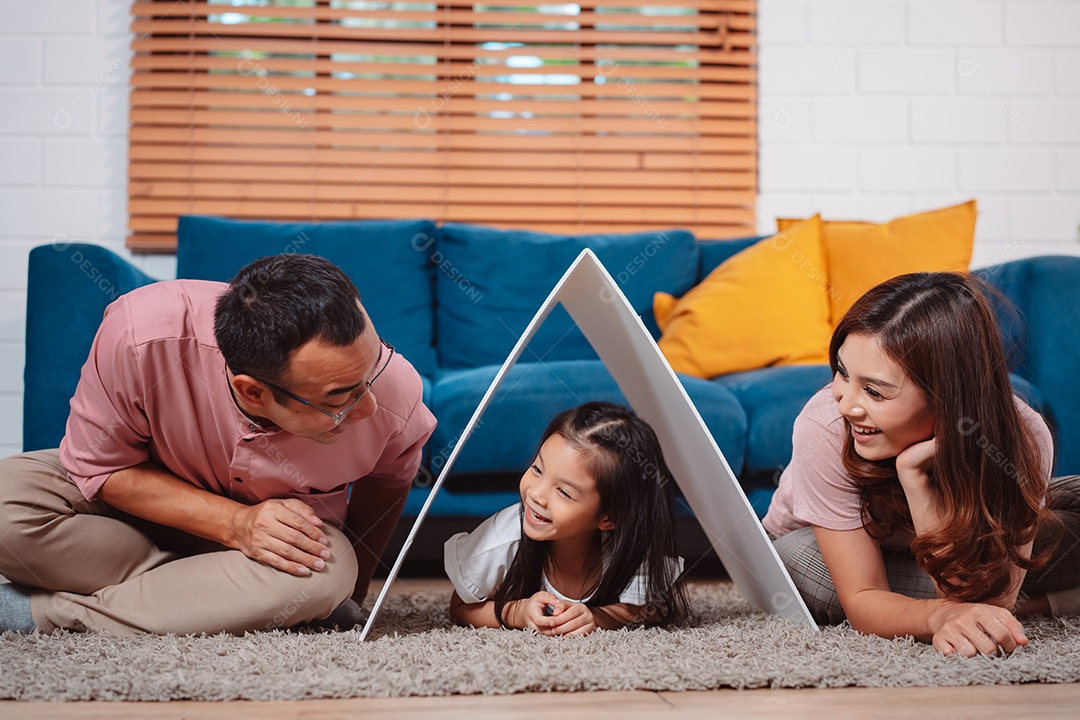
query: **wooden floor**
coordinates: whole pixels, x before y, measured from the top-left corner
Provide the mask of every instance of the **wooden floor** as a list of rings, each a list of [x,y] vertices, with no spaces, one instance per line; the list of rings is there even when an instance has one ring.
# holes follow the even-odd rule
[[[1080,684],[1021,685],[960,687],[799,689],[692,692],[595,692],[377,699],[317,700],[291,702],[49,703],[22,703],[0,700],[0,719],[65,720],[70,718],[112,720],[140,719],[161,720],[339,720],[392,715],[397,720],[433,720],[501,718],[528,720],[593,720],[615,716],[621,720],[662,720],[666,718],[827,718],[831,720],[954,720],[960,718],[1077,718],[1080,714]],[[449,589],[447,581],[404,579],[395,584],[392,593]]]
[[[612,717],[627,720],[750,718],[827,718],[831,720],[941,720],[1001,718],[1076,718],[1080,712],[1080,685],[1027,685],[1009,686],[942,688],[871,689],[866,688],[687,692],[604,692],[561,694],[524,694],[504,696],[457,696],[440,698],[353,699],[286,702],[70,703],[0,703],[0,719],[61,720],[68,718],[111,720],[141,719],[160,720],[350,720],[360,717],[386,717],[392,713],[395,720],[435,720],[501,718],[528,720],[593,720]]]

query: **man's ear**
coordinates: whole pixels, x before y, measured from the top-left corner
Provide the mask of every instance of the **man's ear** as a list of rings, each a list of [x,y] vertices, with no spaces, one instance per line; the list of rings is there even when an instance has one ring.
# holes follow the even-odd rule
[[[255,409],[260,409],[266,407],[274,402],[273,395],[267,387],[250,376],[241,374],[241,375],[231,375],[230,382],[238,398],[247,405]]]
[[[605,515],[600,518],[597,525],[597,529],[604,531],[610,531],[615,529],[615,524],[608,515]]]

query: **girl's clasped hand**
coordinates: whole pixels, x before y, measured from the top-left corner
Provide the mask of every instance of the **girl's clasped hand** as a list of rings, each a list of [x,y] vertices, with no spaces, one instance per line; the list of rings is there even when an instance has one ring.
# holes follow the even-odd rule
[[[510,603],[504,611],[504,617],[511,618],[505,622],[512,627],[526,627],[545,635],[586,635],[598,628],[591,609],[583,603],[568,602],[546,591],[539,591],[528,598]]]

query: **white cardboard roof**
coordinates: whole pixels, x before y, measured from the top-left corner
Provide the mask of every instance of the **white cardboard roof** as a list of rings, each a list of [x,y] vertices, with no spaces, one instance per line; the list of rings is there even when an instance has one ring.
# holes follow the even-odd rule
[[[660,440],[666,460],[682,492],[731,578],[747,601],[765,611],[811,627],[817,627],[723,455],[677,377],[619,287],[591,250],[586,249],[578,256],[543,303],[494,378],[441,471],[404,544],[373,607],[360,639],[366,638],[405,557],[436,496],[473,431],[509,371],[556,304],[561,303],[598,354],[634,410],[654,428]]]

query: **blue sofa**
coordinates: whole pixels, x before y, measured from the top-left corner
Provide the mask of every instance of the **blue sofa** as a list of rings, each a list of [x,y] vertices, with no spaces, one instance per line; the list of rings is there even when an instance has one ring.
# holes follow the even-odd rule
[[[761,238],[704,242],[681,230],[623,235],[560,236],[458,224],[438,226],[428,220],[335,222],[321,224],[238,221],[208,217],[183,217],[178,229],[177,276],[225,281],[254,257],[285,252],[308,252],[329,257],[353,278],[380,333],[411,361],[425,380],[425,401],[439,420],[405,513],[415,514],[495,373],[553,285],[584,246],[595,251],[654,334],[658,333],[651,311],[653,292],[664,291],[679,297],[730,256]],[[561,307],[549,317],[511,373],[457,461],[452,478],[433,506],[434,516],[483,517],[514,501],[517,477],[530,459],[543,427],[556,412],[589,399],[625,401],[612,378]],[[108,249],[83,243],[35,247],[29,261],[25,387],[24,450],[57,446],[63,435],[69,400],[105,306],[120,294],[154,281]],[[1002,314],[1008,344],[1013,351],[1015,387],[1048,416],[1062,442],[1057,467],[1059,473],[1080,473],[1080,449],[1070,442],[1080,428],[1080,386],[1072,376],[1080,364],[1080,258],[1042,257],[1014,261],[979,271],[1020,309],[1016,317]],[[706,380],[681,375],[682,382],[759,513],[764,513],[780,470],[790,460],[792,422],[806,400],[831,378],[827,365],[765,368]]]

